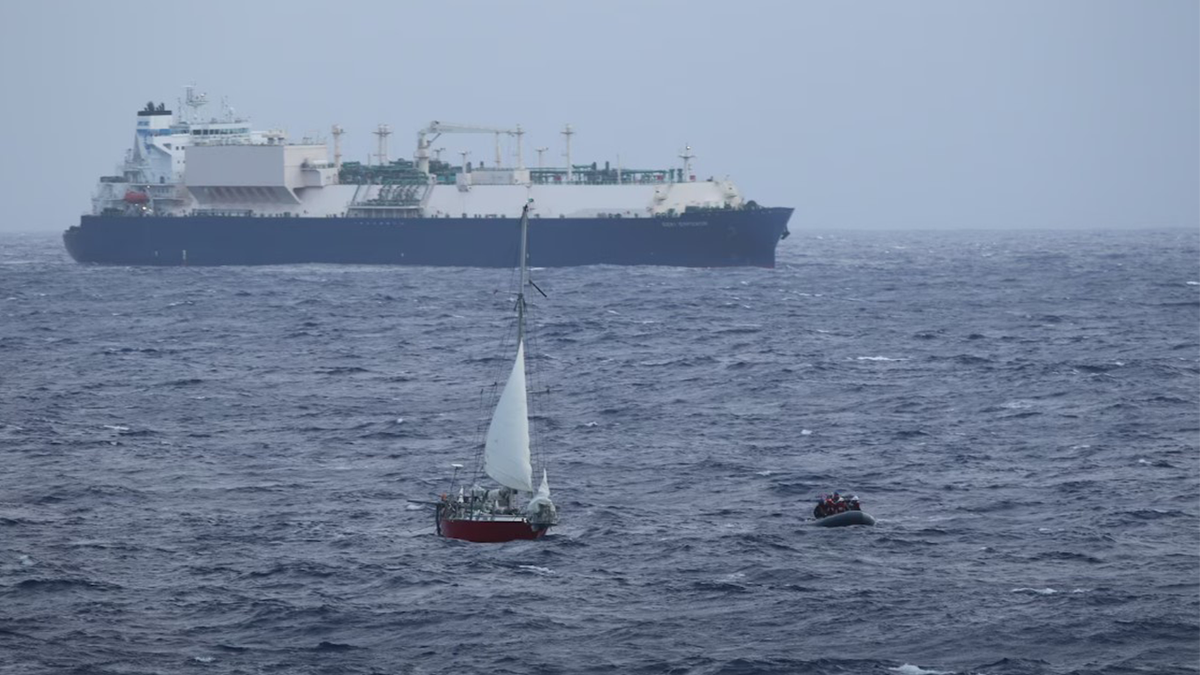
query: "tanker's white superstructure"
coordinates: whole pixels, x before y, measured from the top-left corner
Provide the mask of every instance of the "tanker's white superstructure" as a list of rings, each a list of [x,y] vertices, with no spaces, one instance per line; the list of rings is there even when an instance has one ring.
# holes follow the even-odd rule
[[[189,88],[184,104],[191,113],[175,117],[161,106],[140,111],[134,145],[121,168],[121,176],[102,179],[94,203],[93,214],[124,205],[127,190],[144,191],[148,198],[139,208],[157,215],[236,212],[260,216],[347,217],[357,208],[382,216],[391,215],[386,207],[387,184],[339,184],[339,173],[324,142],[290,143],[281,131],[252,131],[247,120],[235,117],[228,108],[224,117],[196,122],[197,111],[207,100]],[[488,168],[448,167],[453,183],[430,173],[421,174],[429,184],[419,191],[419,200],[400,209],[415,217],[508,217],[514,205],[532,197],[537,202],[537,218],[644,217],[682,211],[690,207],[737,208],[745,203],[737,187],[729,180],[695,181],[689,166],[677,174],[684,180],[669,180],[674,171],[616,173],[616,180],[597,184],[586,170],[567,166],[553,181],[537,182],[518,154],[515,167]],[[488,133],[513,133],[489,128],[445,125],[435,122],[429,127],[440,132],[481,129]],[[418,144],[417,160],[429,143],[423,129]],[[429,167],[428,157],[415,166]]]

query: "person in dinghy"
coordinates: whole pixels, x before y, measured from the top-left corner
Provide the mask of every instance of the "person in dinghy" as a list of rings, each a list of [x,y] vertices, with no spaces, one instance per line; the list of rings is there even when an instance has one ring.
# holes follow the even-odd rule
[[[850,525],[875,525],[875,519],[862,510],[861,503],[857,495],[849,494],[844,497],[840,491],[835,491],[832,495],[823,494],[818,497],[816,505],[813,510],[814,524],[827,527]]]

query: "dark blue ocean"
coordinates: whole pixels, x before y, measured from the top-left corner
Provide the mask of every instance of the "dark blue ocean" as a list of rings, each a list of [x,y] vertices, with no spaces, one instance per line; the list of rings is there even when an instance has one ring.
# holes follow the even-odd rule
[[[536,270],[530,357],[537,373],[535,421],[562,521],[544,540],[485,546],[437,538],[426,500],[447,489],[451,462],[473,464],[491,384],[508,369],[513,274],[506,270],[336,266],[145,268],[84,266],[70,261],[56,234],[0,235],[0,672],[5,675],[189,673],[510,674],[1159,674],[1200,672],[1200,232],[814,232],[795,226],[775,269],[583,268]],[[875,528],[819,529],[806,522],[817,494],[852,489],[879,522]]]

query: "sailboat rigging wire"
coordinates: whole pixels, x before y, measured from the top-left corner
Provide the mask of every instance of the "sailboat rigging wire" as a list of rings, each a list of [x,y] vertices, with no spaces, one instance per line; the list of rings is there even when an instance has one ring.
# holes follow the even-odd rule
[[[498,396],[495,392],[498,385],[494,382],[490,385],[481,387],[479,392],[476,435],[479,440],[475,447],[473,466],[471,476],[471,484],[477,483],[483,473],[484,453],[486,431],[488,418]],[[487,395],[490,390],[491,396]]]
[[[518,316],[512,316],[505,319],[506,329],[500,332],[494,347],[481,354],[477,360],[488,365],[486,369],[492,375],[487,379],[491,383],[480,390],[479,409],[475,451],[472,476],[472,484],[478,483],[484,476],[486,437],[492,413],[499,401],[503,382],[506,381],[511,364],[504,358],[496,359],[496,355],[515,353],[518,331]],[[517,310],[522,290],[519,275],[519,244],[513,243],[511,250],[512,259],[517,264],[509,269],[508,278],[506,287],[509,297],[516,295],[513,308]]]
[[[528,403],[530,416],[530,446],[531,454],[536,460],[535,465],[540,468],[546,468],[545,437],[544,431],[548,428],[549,419],[543,415],[543,410],[553,410],[549,400],[549,387],[541,387],[543,370],[545,361],[541,343],[541,331],[535,330],[526,334],[527,347],[526,352],[527,374],[529,385]],[[527,304],[533,311],[527,313],[527,319],[533,326],[538,324],[533,320],[538,314],[536,304]],[[535,470],[535,483],[540,472]]]

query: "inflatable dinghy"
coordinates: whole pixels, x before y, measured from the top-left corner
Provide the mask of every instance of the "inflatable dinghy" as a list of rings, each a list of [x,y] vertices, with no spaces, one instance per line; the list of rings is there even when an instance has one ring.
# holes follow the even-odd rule
[[[824,527],[835,527],[855,525],[864,525],[871,526],[875,525],[876,521],[872,516],[865,512],[857,510],[850,510],[816,519],[812,521],[814,525]]]

